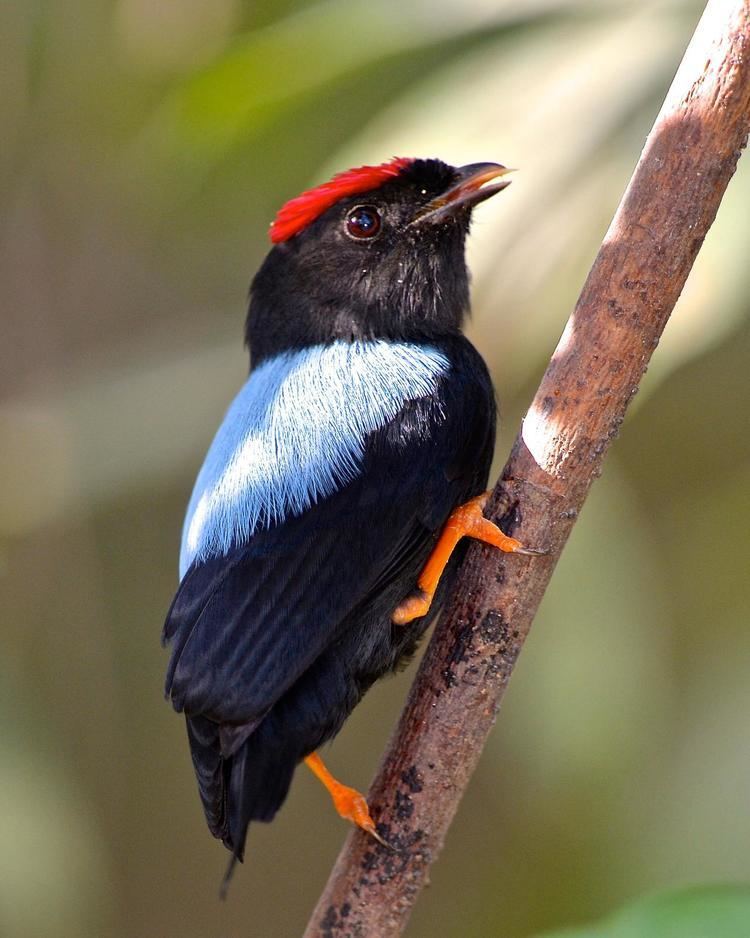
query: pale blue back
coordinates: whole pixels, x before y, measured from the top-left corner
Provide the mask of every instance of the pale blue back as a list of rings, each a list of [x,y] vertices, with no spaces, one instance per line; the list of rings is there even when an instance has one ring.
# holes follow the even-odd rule
[[[260,364],[252,373],[230,407],[212,443],[196,481],[184,523],[180,557],[181,578],[194,560],[225,554],[233,547],[247,543],[255,531],[300,513],[354,479],[361,471],[366,437],[392,420],[407,401],[432,395],[450,366],[447,357],[435,347],[378,340],[363,342],[339,342],[283,354]]]

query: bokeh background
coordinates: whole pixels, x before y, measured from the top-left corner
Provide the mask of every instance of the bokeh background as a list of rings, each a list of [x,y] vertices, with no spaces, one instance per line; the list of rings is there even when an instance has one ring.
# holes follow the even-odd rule
[[[701,11],[701,3],[546,0],[263,0],[5,0],[0,7],[0,931],[3,938],[194,938],[299,935],[346,832],[317,783],[300,771],[284,811],[270,827],[255,827],[227,904],[216,899],[226,855],[204,828],[181,721],[163,700],[160,628],[175,586],[180,521],[201,456],[247,367],[241,337],[248,280],[268,247],[266,229],[280,203],[337,170],[398,155],[439,156],[453,163],[492,159],[520,168],[509,191],[478,210],[470,247],[475,310],[470,334],[490,364],[506,416],[496,461],[500,465],[560,332]],[[411,927],[411,936],[521,936],[596,918],[635,896],[673,885],[750,880],[749,746],[750,298],[750,158],[745,156],[645,380],[559,567],[512,682],[500,718]],[[327,753],[336,773],[366,789],[414,671],[375,687]]]

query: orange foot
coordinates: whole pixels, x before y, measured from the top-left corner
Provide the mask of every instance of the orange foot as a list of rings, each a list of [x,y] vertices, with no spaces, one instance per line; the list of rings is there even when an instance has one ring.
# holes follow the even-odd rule
[[[541,555],[547,551],[524,547],[520,541],[503,533],[498,526],[483,516],[483,510],[491,492],[486,492],[454,510],[449,517],[431,554],[418,579],[418,589],[399,604],[392,614],[392,622],[397,625],[405,625],[417,618],[425,615],[429,610],[440,579],[458,542],[466,535],[498,548],[503,551],[528,555]]]
[[[370,815],[369,810],[365,797],[358,791],[337,781],[330,773],[317,753],[312,753],[304,759],[305,763],[326,788],[331,796],[335,808],[339,815],[362,829],[384,846],[391,847],[377,832],[375,824]]]

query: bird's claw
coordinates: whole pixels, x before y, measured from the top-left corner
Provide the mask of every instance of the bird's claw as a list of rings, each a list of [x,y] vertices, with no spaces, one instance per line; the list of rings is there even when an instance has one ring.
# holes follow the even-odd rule
[[[532,548],[521,546],[514,548],[513,553],[529,556],[544,556],[550,553],[549,549],[541,548]]]
[[[394,851],[395,848],[384,839],[377,831],[376,826],[370,814],[366,799],[362,794],[355,789],[342,785],[336,793],[334,800],[336,808],[340,816],[348,820],[367,833],[383,846]]]

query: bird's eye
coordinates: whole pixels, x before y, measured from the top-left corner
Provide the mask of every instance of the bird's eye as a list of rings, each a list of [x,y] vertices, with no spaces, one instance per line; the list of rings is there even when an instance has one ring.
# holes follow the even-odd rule
[[[349,236],[357,240],[373,239],[380,232],[381,226],[381,217],[377,209],[372,206],[358,206],[351,211],[347,216],[346,221],[346,231]]]

